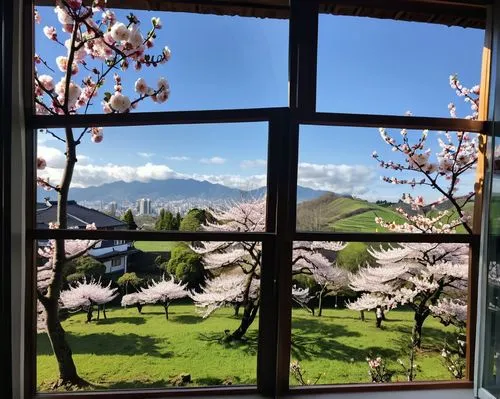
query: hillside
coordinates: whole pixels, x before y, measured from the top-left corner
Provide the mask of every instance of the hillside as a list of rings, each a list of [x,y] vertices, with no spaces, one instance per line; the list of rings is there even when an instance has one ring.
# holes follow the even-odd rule
[[[298,205],[297,212],[297,229],[304,230],[358,232],[370,232],[381,231],[381,228],[375,222],[375,217],[380,217],[387,221],[392,221],[401,222],[403,220],[397,212],[390,208],[381,206],[364,200],[358,199],[348,196],[341,196],[330,193],[311,201],[306,201]]]

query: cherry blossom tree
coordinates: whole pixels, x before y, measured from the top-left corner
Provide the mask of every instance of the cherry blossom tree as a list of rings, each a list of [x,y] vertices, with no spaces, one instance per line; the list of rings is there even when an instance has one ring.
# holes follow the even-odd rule
[[[158,303],[163,305],[165,312],[166,319],[168,320],[169,316],[168,310],[171,303],[174,300],[183,298],[189,295],[188,291],[186,290],[187,284],[175,283],[173,279],[166,279],[164,275],[160,281],[153,281],[145,288],[141,288],[137,294],[137,298],[141,304],[151,304]]]
[[[157,103],[163,103],[168,99],[170,92],[169,83],[161,77],[154,87],[147,84],[144,78],[138,78],[133,87],[136,93],[134,97],[127,96],[119,71],[128,69],[132,65],[137,70],[148,67],[156,67],[167,62],[171,54],[167,46],[154,55],[146,53],[154,46],[157,33],[162,26],[159,18],[152,18],[150,27],[143,26],[148,31],[143,35],[139,25],[139,19],[133,14],[128,15],[126,23],[119,22],[114,12],[106,7],[106,0],[94,0],[91,6],[85,6],[81,0],[57,0],[54,10],[61,25],[60,30],[52,26],[45,26],[42,33],[60,49],[62,54],[56,58],[54,63],[42,54],[34,54],[35,65],[34,84],[36,113],[44,115],[72,115],[78,113],[86,113],[94,106],[96,101],[102,100],[102,108],[105,113],[124,113],[135,109],[143,100],[150,99]],[[85,253],[90,247],[69,254],[65,247],[70,242],[59,239],[53,242],[51,258],[42,273],[50,275],[47,286],[42,290],[38,289],[38,297],[45,311],[47,332],[58,363],[59,379],[56,385],[82,385],[86,383],[78,375],[64,331],[58,316],[59,302],[62,286],[62,272],[64,264],[72,258]],[[64,169],[58,182],[50,181],[43,169],[49,166],[43,158],[37,158],[38,177],[36,183],[48,190],[56,190],[58,199],[56,225],[62,229],[68,228],[67,217],[67,203],[69,190],[77,159],[77,148],[87,136],[93,143],[100,143],[103,139],[103,129],[99,127],[87,127],[80,130],[67,127],[61,136],[47,129],[46,133],[64,143],[66,160]],[[42,15],[35,10],[34,21],[41,24]]]
[[[127,294],[123,296],[121,301],[121,305],[125,307],[130,306],[136,306],[138,310],[139,313],[142,313],[142,308],[144,304],[144,303],[141,297],[140,293],[130,293],[132,294]]]
[[[260,277],[262,257],[262,245],[258,242],[201,242],[202,246],[192,247],[194,251],[203,256],[203,261],[205,268],[213,273],[216,277],[206,282],[205,287],[198,293],[192,293],[191,298],[206,318],[216,310],[224,306],[240,304],[244,310],[239,327],[229,335],[226,339],[241,339],[255,319],[259,308],[260,294]],[[215,210],[213,214],[215,221],[206,223],[203,228],[212,231],[230,231],[253,232],[265,231],[266,200],[262,198],[233,204],[221,210]],[[339,251],[345,247],[344,243],[334,242],[295,242],[293,252],[292,273],[297,274],[313,275],[314,270],[332,269],[333,267],[326,257],[321,254],[321,250]],[[307,301],[309,291],[295,287],[291,290],[295,300],[300,303]],[[327,271],[321,272],[326,275]]]
[[[375,151],[372,155],[382,168],[416,176],[412,178],[406,176],[402,178],[395,176],[383,176],[382,180],[388,183],[407,186],[413,189],[418,186],[427,186],[440,193],[440,197],[436,201],[426,204],[423,196],[415,196],[405,193],[402,200],[411,205],[412,209],[420,213],[414,218],[427,217],[428,226],[422,225],[422,221],[412,220],[406,212],[399,210],[408,220],[408,224],[401,226],[404,231],[428,233],[433,232],[431,228],[440,229],[446,234],[460,224],[468,233],[472,234],[471,218],[464,211],[465,206],[474,199],[475,192],[471,191],[464,195],[457,195],[462,176],[474,169],[478,158],[478,143],[476,138],[468,132],[442,132],[438,140],[440,150],[433,158],[431,149],[427,145],[429,130],[425,130],[413,144],[410,140],[410,135],[406,129],[401,130],[401,141],[389,134],[385,128],[379,128],[380,136],[390,147],[393,152],[403,156],[403,162],[384,161]],[[469,119],[477,119],[479,106],[479,85],[469,89],[461,84],[456,75],[451,75],[449,79],[451,88],[470,106],[472,113],[465,118]],[[456,216],[451,224],[444,219],[453,219],[450,212],[445,213],[441,212],[431,218],[429,214],[435,206],[446,201],[449,202]],[[452,118],[457,118],[456,104],[450,103],[448,107]]]
[[[322,316],[323,304],[323,299],[329,295],[336,295],[343,289],[349,286],[349,274],[346,270],[336,267],[330,267],[328,268],[314,268],[312,271],[312,275],[319,287],[319,289],[316,295],[318,299],[318,317]]]
[[[98,306],[98,312],[101,306],[103,310],[103,315],[106,320],[106,315],[104,305],[108,303],[118,296],[117,288],[111,288],[111,280],[107,286],[103,286],[100,281],[97,281],[93,279],[86,279],[70,286],[69,289],[61,292],[60,298],[61,308],[65,309],[74,310],[82,309],[87,311],[87,322],[91,322],[94,305]],[[99,312],[97,318],[99,320]]]
[[[447,324],[464,320],[466,312],[466,290],[468,274],[468,246],[463,244],[400,243],[387,249],[370,249],[370,254],[374,257],[377,267],[363,267],[351,279],[350,287],[356,291],[365,293],[355,302],[349,305],[352,310],[369,309],[379,305],[390,309],[396,306],[406,304],[414,310],[414,323],[411,341],[420,348],[423,322],[431,313]],[[408,193],[403,194],[402,201],[410,205],[411,213],[401,208],[397,209],[406,221],[402,223],[375,218],[379,225],[392,232],[452,234],[459,227],[472,234],[471,217],[464,212],[465,206],[474,199],[475,191],[459,196],[459,184],[463,175],[475,167],[478,157],[478,142],[469,132],[444,132],[438,139],[440,150],[433,158],[431,149],[427,144],[429,131],[425,130],[413,144],[406,129],[401,130],[401,140],[397,140],[382,127],[379,134],[395,153],[403,156],[403,162],[385,161],[374,151],[373,156],[382,168],[406,174],[404,178],[383,176],[382,180],[389,183],[408,186],[412,188],[427,186],[440,193],[441,197],[427,205],[423,196],[415,196]],[[467,119],[477,119],[479,106],[479,85],[469,89],[463,86],[456,75],[451,75],[449,80],[451,88],[470,105],[472,112]],[[436,206],[446,201],[451,206],[451,210],[437,210]],[[457,118],[456,107],[452,102],[448,107],[452,118]],[[408,178],[407,174],[414,174],[418,177]]]
[[[414,312],[413,341],[415,346],[420,347],[423,324],[427,317],[432,314],[432,306],[438,306],[440,299],[454,297],[458,295],[465,295],[468,275],[468,248],[466,244],[401,243],[396,247],[391,247],[387,249],[369,249],[371,255],[375,258],[377,265],[360,268],[357,274],[351,278],[350,287],[355,291],[365,293],[356,301],[348,307],[357,310],[370,310],[379,305],[391,310],[400,305],[408,305]]]

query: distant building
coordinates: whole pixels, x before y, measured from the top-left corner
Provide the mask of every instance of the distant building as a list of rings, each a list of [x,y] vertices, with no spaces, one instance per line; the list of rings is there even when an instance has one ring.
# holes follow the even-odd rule
[[[133,246],[132,242],[121,240],[102,240],[93,249],[89,250],[88,255],[101,262],[106,266],[106,273],[127,273],[128,256],[134,253],[138,252]],[[68,228],[74,228],[85,229],[87,224],[95,223],[97,229],[106,230],[123,230],[127,229],[127,224],[116,218],[103,213],[97,210],[78,205],[75,201],[68,201],[67,206]],[[37,203],[37,229],[49,229],[49,223],[57,220],[57,201],[46,201],[46,203]],[[46,241],[39,241],[39,246],[47,245]]]
[[[143,198],[139,200],[138,207],[138,214],[141,215],[149,215],[152,213],[151,204],[151,200],[148,198]]]
[[[109,214],[112,216],[116,216],[117,207],[117,203],[113,201],[109,205]]]

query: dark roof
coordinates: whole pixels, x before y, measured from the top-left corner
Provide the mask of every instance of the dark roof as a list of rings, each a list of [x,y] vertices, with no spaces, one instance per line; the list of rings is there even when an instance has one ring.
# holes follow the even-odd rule
[[[97,259],[102,261],[125,255],[129,255],[140,252],[138,249],[133,248],[129,248],[129,249],[122,251],[118,251],[114,249],[110,252],[108,252],[102,255],[92,255],[93,258]]]
[[[99,229],[113,229],[121,227],[125,228],[127,225],[123,221],[96,210],[79,205],[74,201],[67,201],[68,228],[85,228],[87,224],[95,223],[96,227]],[[56,215],[57,209],[57,201],[50,201],[46,204],[42,203],[37,203],[36,218],[38,229],[48,229],[49,222],[54,222],[58,219]]]
[[[319,9],[321,13],[349,16],[369,17],[431,23],[484,29],[486,24],[486,7],[492,1],[480,0],[346,0],[341,1],[325,0],[319,0]],[[289,0],[201,0],[197,1],[133,0],[108,0],[108,6],[112,8],[138,9],[147,10],[189,12],[195,13],[238,16],[285,19],[289,17]],[[36,4],[45,5],[53,5],[54,0],[36,0]]]

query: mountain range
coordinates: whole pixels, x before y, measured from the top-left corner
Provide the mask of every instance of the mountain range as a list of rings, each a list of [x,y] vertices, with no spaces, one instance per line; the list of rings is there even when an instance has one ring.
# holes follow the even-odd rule
[[[201,199],[210,201],[233,200],[244,198],[257,198],[263,196],[266,191],[265,187],[249,190],[243,190],[209,182],[190,179],[169,179],[165,180],[155,180],[148,182],[127,182],[121,181],[83,188],[70,188],[69,199],[79,202],[84,201],[120,202],[125,201],[133,202],[141,198],[149,198],[153,201],[159,199],[168,201],[192,199]],[[299,186],[297,192],[298,202],[315,199],[329,192],[317,190]],[[45,197],[54,200],[58,197],[54,191],[47,191],[37,188],[37,200],[42,202]]]

